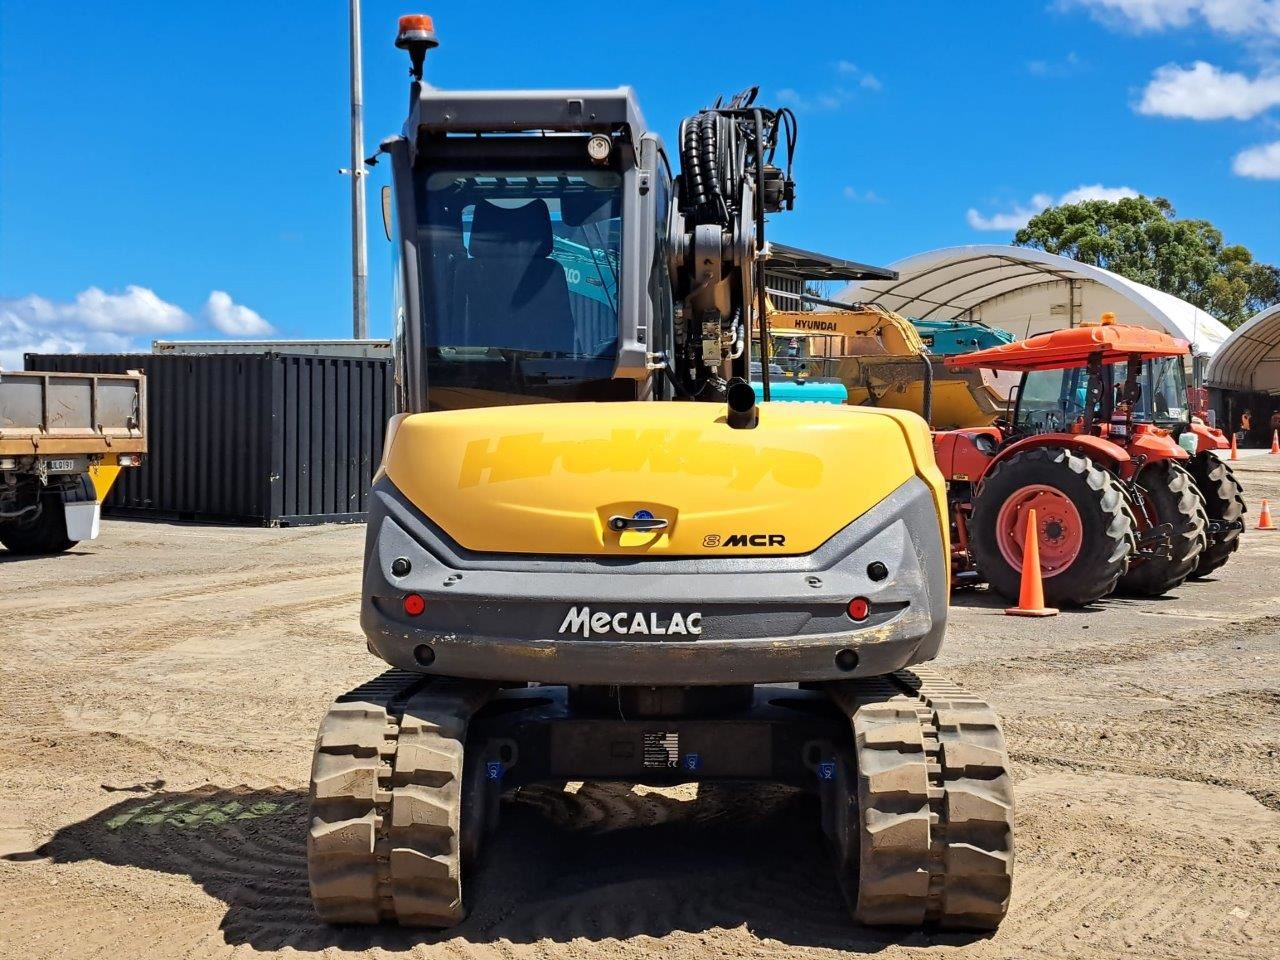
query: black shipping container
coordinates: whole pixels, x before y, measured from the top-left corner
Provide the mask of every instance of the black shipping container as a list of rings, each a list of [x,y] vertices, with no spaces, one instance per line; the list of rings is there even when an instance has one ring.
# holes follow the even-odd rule
[[[149,452],[141,468],[123,470],[104,506],[106,512],[202,521],[236,521],[270,526],[365,520],[372,475],[380,462],[386,423],[393,411],[391,363],[387,360],[265,353],[218,355],[131,354],[25,355],[26,370],[115,373],[137,368],[148,376]]]

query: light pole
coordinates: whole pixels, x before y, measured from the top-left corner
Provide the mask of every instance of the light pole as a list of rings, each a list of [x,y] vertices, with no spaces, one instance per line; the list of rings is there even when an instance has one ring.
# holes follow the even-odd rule
[[[360,0],[349,0],[350,36],[350,85],[351,165],[348,171],[351,177],[353,313],[353,338],[368,339],[367,303],[367,251],[366,212],[364,180],[366,174],[363,155],[362,80]]]

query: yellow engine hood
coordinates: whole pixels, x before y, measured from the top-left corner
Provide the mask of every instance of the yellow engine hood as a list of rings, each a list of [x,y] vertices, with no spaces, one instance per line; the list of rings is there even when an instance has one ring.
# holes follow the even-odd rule
[[[920,476],[933,487],[942,516],[944,492],[927,429],[918,417],[901,411],[786,403],[761,405],[758,427],[746,431],[727,426],[724,406],[717,403],[635,402],[547,404],[401,415],[392,420],[382,471],[411,502],[463,547],[482,552],[595,555],[604,554],[663,556],[809,553],[913,476]],[[611,516],[631,517],[644,509],[669,524],[657,532],[613,531],[607,523]]]

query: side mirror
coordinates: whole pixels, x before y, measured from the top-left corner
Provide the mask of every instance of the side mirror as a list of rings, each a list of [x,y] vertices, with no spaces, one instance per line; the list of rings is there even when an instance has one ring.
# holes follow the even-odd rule
[[[392,240],[392,202],[391,187],[385,184],[380,190],[382,219],[385,234],[388,241]]]

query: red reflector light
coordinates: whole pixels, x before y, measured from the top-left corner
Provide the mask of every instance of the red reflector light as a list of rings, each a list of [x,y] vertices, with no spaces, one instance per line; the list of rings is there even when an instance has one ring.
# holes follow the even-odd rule
[[[847,609],[848,616],[855,621],[863,621],[869,616],[870,608],[870,602],[865,598],[860,597],[852,599],[848,604]]]
[[[426,601],[422,596],[415,593],[410,593],[405,596],[403,602],[403,608],[406,614],[413,616],[421,615],[425,611]]]

